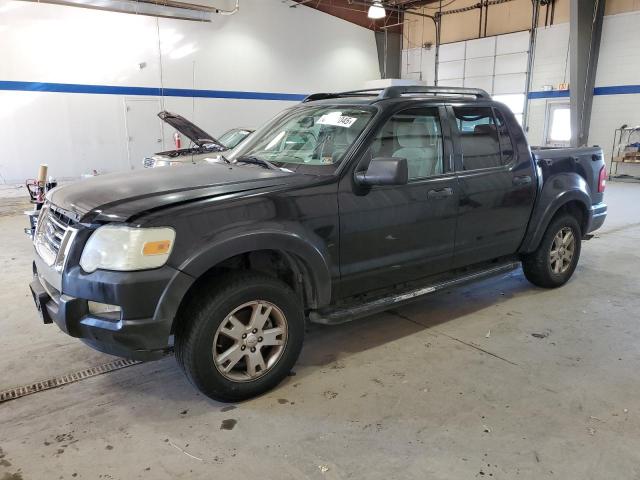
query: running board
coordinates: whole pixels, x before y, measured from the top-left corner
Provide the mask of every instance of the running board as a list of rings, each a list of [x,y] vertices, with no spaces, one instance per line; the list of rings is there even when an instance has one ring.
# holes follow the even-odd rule
[[[458,286],[478,280],[506,273],[516,269],[520,266],[520,262],[510,262],[502,265],[463,275],[454,279],[408,291],[403,293],[375,299],[369,302],[339,309],[319,311],[313,311],[309,313],[309,320],[314,323],[329,325],[334,325],[348,322],[359,318],[390,309],[390,308],[417,300],[426,295],[445,289]]]

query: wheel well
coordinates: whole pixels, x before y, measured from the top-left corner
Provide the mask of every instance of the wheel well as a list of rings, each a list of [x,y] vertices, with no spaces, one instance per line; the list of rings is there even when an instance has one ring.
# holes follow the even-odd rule
[[[175,331],[176,323],[181,311],[201,289],[209,287],[223,277],[232,273],[240,271],[256,271],[281,280],[297,293],[305,309],[314,308],[317,304],[316,291],[311,278],[309,270],[305,262],[294,254],[279,250],[266,249],[242,253],[231,257],[213,266],[198,278],[191,286],[182,299],[172,326],[171,333]]]
[[[562,205],[557,211],[554,215],[554,218],[561,214],[565,213],[573,216],[577,220],[581,228],[581,232],[584,236],[588,227],[588,214],[586,206],[580,201],[573,200]]]

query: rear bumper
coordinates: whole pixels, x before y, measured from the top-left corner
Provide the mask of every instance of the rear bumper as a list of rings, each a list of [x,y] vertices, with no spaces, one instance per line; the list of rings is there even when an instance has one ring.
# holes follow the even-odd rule
[[[33,280],[30,285],[36,306],[41,312],[44,323],[54,323],[64,332],[71,336],[79,338],[94,349],[110,354],[138,360],[151,360],[161,357],[170,347],[171,327],[179,302],[171,286],[187,286],[191,281],[182,279],[183,274],[169,267],[144,272],[103,272],[97,271],[90,275],[85,275],[91,284],[74,290],[86,291],[87,295],[75,296],[60,292],[39,273],[36,261]],[[88,300],[119,306],[121,310],[120,314],[91,314],[88,304]],[[93,285],[92,289],[85,288]]]
[[[591,206],[589,214],[589,220],[587,229],[585,233],[590,233],[600,228],[603,224],[606,218],[607,212],[607,205],[603,202],[596,204]]]

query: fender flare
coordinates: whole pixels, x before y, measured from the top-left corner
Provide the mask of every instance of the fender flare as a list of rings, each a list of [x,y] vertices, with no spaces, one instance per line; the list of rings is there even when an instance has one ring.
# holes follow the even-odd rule
[[[584,178],[573,172],[556,174],[546,180],[535,205],[523,243],[520,249],[521,253],[529,253],[535,250],[538,246],[553,217],[563,205],[576,200],[584,207],[585,213],[589,214],[591,203],[590,189]],[[588,221],[588,217],[583,220]]]
[[[288,260],[293,259],[296,263],[294,270],[299,271],[305,278],[306,285],[311,287],[314,307],[330,304],[332,283],[331,279],[329,254],[320,238],[310,239],[311,235],[303,235],[299,225],[287,225],[287,229],[267,226],[258,229],[254,227],[249,231],[230,231],[214,238],[213,242],[206,245],[185,260],[176,268],[195,280],[200,277],[213,267],[234,256],[260,250],[273,250],[282,252]]]

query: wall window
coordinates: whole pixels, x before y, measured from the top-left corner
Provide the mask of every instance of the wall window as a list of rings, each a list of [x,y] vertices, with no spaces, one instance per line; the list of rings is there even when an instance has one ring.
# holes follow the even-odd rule
[[[429,177],[443,173],[443,154],[442,137],[438,112],[437,108],[418,108],[403,111],[390,118],[377,134],[372,144],[373,157],[390,157],[403,158],[407,159],[409,180]]]
[[[460,135],[461,144],[463,152],[463,170],[474,170],[501,166],[501,152],[498,131],[491,107],[453,107]]]
[[[571,139],[570,106],[569,103],[550,103],[547,105],[546,120],[546,125],[545,144],[549,146],[568,146]]]

